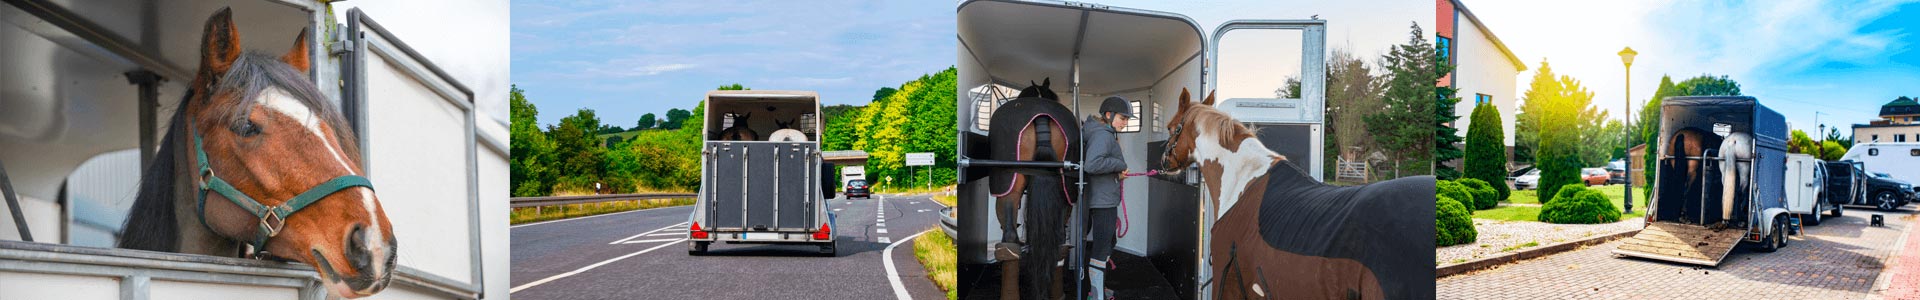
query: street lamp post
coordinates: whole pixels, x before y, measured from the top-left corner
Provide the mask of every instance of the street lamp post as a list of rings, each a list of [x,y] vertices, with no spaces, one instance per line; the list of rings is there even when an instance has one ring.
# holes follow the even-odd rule
[[[1625,116],[1625,120],[1631,121],[1631,75],[1630,71],[1632,62],[1637,53],[1628,46],[1618,53],[1626,69],[1626,79]],[[1633,167],[1630,158],[1624,160],[1625,164],[1623,172],[1627,178],[1624,189],[1623,214],[1630,214],[1632,210],[1633,196],[1634,192],[1632,183],[1633,175],[1631,171]],[[1622,126],[1626,128],[1629,141],[1633,133],[1631,126]],[[1651,151],[1654,149],[1646,149],[1646,151]]]

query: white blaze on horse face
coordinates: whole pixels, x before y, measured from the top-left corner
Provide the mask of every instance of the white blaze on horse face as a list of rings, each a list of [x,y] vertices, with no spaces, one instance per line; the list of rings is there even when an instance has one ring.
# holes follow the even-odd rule
[[[336,144],[335,136],[327,132],[322,118],[309,107],[296,98],[277,88],[269,88],[262,91],[258,104],[291,119],[298,121],[311,136],[319,141],[323,148],[345,173],[352,175],[359,175],[345,159],[344,155]],[[370,219],[363,235],[362,245],[366,245],[371,249],[365,249],[375,257],[373,271],[378,272],[389,269],[384,264],[386,252],[383,229],[378,219]],[[371,189],[363,187],[355,187],[350,189],[359,194],[361,205],[369,218],[378,218],[377,205]],[[378,278],[383,274],[373,274]]]
[[[1221,140],[1219,132],[1223,130],[1212,125],[1194,124],[1196,134],[1195,149],[1192,155],[1197,162],[1214,161],[1223,168],[1218,183],[1221,191],[1209,191],[1209,195],[1216,197],[1215,218],[1223,216],[1226,212],[1226,208],[1231,208],[1248,188],[1253,179],[1265,174],[1272,166],[1273,161],[1280,155],[1269,150],[1256,139],[1247,139],[1240,141],[1239,152],[1231,151],[1216,141]]]

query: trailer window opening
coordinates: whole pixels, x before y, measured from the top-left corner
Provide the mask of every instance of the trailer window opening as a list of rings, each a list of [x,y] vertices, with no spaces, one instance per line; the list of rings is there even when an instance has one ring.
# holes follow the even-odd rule
[[[1141,123],[1136,117],[1142,115],[1141,108],[1141,104],[1139,100],[1131,100],[1129,103],[1131,112],[1137,119],[1131,121],[1125,128],[1121,128],[1118,132],[1122,132],[1126,133],[1137,132],[1141,130]]]
[[[816,133],[817,115],[813,113],[805,113],[800,116],[799,121],[800,130],[805,133],[810,134]]]

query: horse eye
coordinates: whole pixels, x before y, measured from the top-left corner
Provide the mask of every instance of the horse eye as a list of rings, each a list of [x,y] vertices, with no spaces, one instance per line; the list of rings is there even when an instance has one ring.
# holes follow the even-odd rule
[[[259,134],[260,130],[258,126],[251,121],[243,121],[241,125],[237,128],[236,132],[243,137],[251,137]]]

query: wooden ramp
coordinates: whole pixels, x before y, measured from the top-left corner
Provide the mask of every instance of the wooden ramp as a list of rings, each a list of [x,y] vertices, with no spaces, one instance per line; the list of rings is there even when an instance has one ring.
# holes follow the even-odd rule
[[[1741,241],[1745,231],[1737,228],[1732,228],[1716,230],[1696,225],[1656,222],[1649,225],[1614,250],[1615,254],[1698,265],[1715,266]]]

